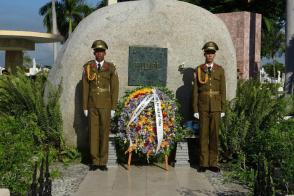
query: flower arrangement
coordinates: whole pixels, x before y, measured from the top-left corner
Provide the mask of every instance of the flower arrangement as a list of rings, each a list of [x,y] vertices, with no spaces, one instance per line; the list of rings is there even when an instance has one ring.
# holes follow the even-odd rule
[[[119,136],[124,142],[124,143],[129,145],[128,152],[135,150],[147,155],[147,159],[151,155],[156,155],[162,153],[168,154],[170,147],[174,142],[174,140],[178,126],[176,112],[178,108],[173,95],[170,91],[165,88],[140,87],[132,91],[127,92],[123,99],[120,103],[121,107],[119,112],[118,123]],[[160,127],[158,125],[158,118],[162,119],[162,137],[158,143]],[[155,103],[160,103],[161,112],[157,110],[159,106],[155,107]],[[157,96],[159,99],[153,99],[153,96]],[[142,107],[142,104],[145,103],[145,107]],[[141,107],[141,111],[137,109]],[[159,112],[162,116],[158,116]]]

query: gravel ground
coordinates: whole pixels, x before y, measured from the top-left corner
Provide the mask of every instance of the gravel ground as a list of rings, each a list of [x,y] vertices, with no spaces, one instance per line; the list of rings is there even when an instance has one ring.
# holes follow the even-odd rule
[[[77,164],[71,164],[67,166],[66,166],[60,163],[58,163],[50,167],[55,170],[57,169],[60,173],[60,177],[57,177],[59,178],[53,180],[52,187],[52,196],[68,196],[72,195],[77,191],[80,184],[82,182],[88,171],[88,166],[86,165],[75,163]]]
[[[222,196],[243,196],[248,195],[249,190],[246,187],[239,184],[234,183],[230,182],[225,182],[222,170],[220,173],[215,173],[210,171],[206,171],[205,174],[209,181],[211,183],[215,190],[217,195]]]

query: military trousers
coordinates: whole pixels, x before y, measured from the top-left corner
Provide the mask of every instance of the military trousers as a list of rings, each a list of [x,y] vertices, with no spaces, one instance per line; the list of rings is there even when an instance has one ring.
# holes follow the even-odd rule
[[[221,112],[210,112],[206,111],[208,112],[199,112],[200,128],[199,140],[200,146],[200,166],[205,167],[217,167],[218,165],[218,153],[219,135],[220,113]]]
[[[90,108],[89,111],[89,129],[90,149],[90,153],[92,160],[93,164],[99,166],[103,165],[107,165],[108,157],[108,148],[110,123],[111,115],[111,109],[101,108]]]

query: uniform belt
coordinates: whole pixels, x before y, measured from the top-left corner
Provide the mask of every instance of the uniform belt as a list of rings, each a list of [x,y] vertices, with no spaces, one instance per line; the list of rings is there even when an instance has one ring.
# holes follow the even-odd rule
[[[209,90],[211,91],[200,92],[200,94],[208,95],[212,96],[213,95],[218,95],[221,93],[219,91],[215,91]]]
[[[100,93],[105,92],[109,92],[109,88],[101,88],[97,87],[97,91]]]

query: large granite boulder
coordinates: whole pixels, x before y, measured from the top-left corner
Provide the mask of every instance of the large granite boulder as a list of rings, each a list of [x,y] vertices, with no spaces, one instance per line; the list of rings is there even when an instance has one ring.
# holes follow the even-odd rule
[[[227,87],[227,95],[228,99],[232,99],[235,94],[237,78],[236,58],[235,51],[230,35],[224,23],[216,16],[206,10],[191,4],[175,0],[142,0],[115,4],[105,7],[94,12],[82,21],[71,35],[59,53],[57,64],[50,72],[49,79],[53,84],[58,85],[62,82],[63,91],[60,99],[66,143],[70,145],[85,148],[88,142],[87,121],[82,112],[81,95],[82,64],[93,58],[93,53],[91,49],[91,45],[94,40],[99,39],[105,40],[108,44],[109,48],[106,59],[113,62],[117,65],[120,81],[120,94],[121,96],[128,87],[128,64],[129,46],[144,46],[168,48],[167,87],[177,92],[177,96],[186,106],[182,108],[189,108],[190,101],[184,101],[191,96],[191,81],[193,78],[193,70],[185,74],[178,72],[178,66],[184,62],[186,66],[193,68],[204,62],[203,52],[200,50],[205,42],[212,40],[218,44],[220,49],[217,53],[216,62],[222,65],[226,71]]]

